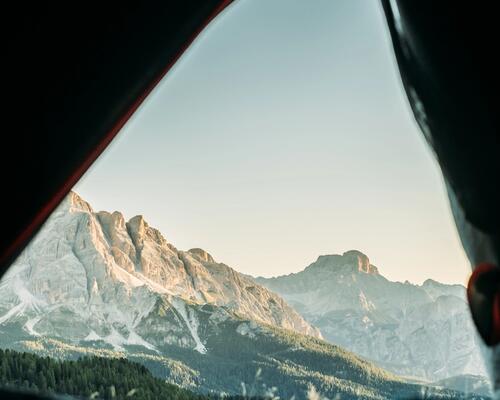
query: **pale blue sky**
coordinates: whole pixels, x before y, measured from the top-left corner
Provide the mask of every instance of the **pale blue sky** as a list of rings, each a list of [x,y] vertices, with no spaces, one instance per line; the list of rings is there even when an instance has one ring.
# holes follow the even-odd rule
[[[321,254],[341,253],[354,248],[365,252],[387,278],[420,283],[428,277],[447,282],[465,283],[469,268],[455,231],[437,164],[424,142],[413,119],[399,80],[378,0],[239,0],[222,14],[196,40],[75,189],[98,210],[120,210],[129,218],[140,213],[178,248],[203,247],[218,260],[248,274],[270,276],[301,270]]]

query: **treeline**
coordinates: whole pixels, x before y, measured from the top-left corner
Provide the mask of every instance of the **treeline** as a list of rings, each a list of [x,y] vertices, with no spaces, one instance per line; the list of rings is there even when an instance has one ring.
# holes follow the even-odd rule
[[[67,394],[86,398],[151,400],[155,399],[188,400],[205,400],[214,397],[206,397],[167,383],[160,379],[153,376],[145,366],[127,360],[97,357],[84,357],[74,361],[53,359],[48,357],[41,357],[31,353],[0,349],[0,387],[17,390],[34,391],[43,395],[58,394]]]

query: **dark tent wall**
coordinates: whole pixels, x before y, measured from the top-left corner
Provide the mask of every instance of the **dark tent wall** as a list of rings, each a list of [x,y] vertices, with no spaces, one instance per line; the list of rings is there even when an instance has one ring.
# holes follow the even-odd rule
[[[478,331],[486,346],[484,353],[492,380],[495,396],[500,396],[500,163],[500,138],[498,102],[500,65],[496,49],[498,45],[498,4],[490,2],[465,2],[390,0],[382,0],[402,80],[415,117],[425,137],[435,153],[446,183],[452,211],[462,243],[474,270],[469,283],[467,293],[472,316]]]
[[[498,257],[498,239],[500,232],[500,207],[499,162],[500,139],[498,105],[498,99],[500,64],[494,50],[498,44],[497,7],[485,2],[472,3],[468,2],[424,1],[382,1],[384,6],[403,83],[415,116],[428,143],[434,150],[449,187],[468,222],[485,234],[496,237],[496,249]]]
[[[4,98],[8,104],[5,116],[0,159],[2,208],[4,212],[0,234],[0,273],[4,272],[56,206],[106,147],[143,100],[205,26],[229,4],[229,0],[181,0],[183,1],[135,2],[128,6],[121,2],[77,3],[17,3],[12,10],[4,10],[3,19],[6,23],[3,29],[8,45],[4,52],[3,62],[6,66]]]

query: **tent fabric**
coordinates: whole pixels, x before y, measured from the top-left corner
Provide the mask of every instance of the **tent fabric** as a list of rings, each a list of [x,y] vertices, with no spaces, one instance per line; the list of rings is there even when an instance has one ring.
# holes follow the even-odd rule
[[[2,189],[1,194],[3,215],[0,233],[0,276],[4,272],[33,236],[53,210],[107,146],[144,99],[206,25],[229,4],[230,0],[185,0],[156,2],[146,1],[127,5],[118,2],[80,3],[68,5],[18,2],[4,14],[6,36],[9,40],[5,56],[7,84],[3,94],[8,103],[2,146],[3,154],[0,158],[0,170],[2,174]]]
[[[500,62],[493,50],[497,47],[497,31],[498,5],[486,2],[439,2],[433,1],[381,0],[386,17],[402,81],[415,118],[428,143],[434,151],[443,173],[454,218],[464,248],[474,270],[468,286],[469,305],[478,331],[486,344],[493,348],[499,343],[500,331],[500,299],[500,170],[500,131],[497,107],[499,88]]]

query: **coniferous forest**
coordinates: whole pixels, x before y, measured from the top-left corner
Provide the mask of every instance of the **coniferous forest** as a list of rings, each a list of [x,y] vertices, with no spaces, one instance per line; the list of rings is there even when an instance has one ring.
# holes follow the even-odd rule
[[[207,398],[163,381],[153,376],[146,367],[128,360],[97,357],[84,357],[75,361],[61,360],[45,357],[41,357],[31,353],[21,353],[16,351],[0,349],[0,385],[4,388],[11,388],[17,390],[33,391],[43,394],[68,394],[86,398],[119,399],[145,399],[202,400]]]

